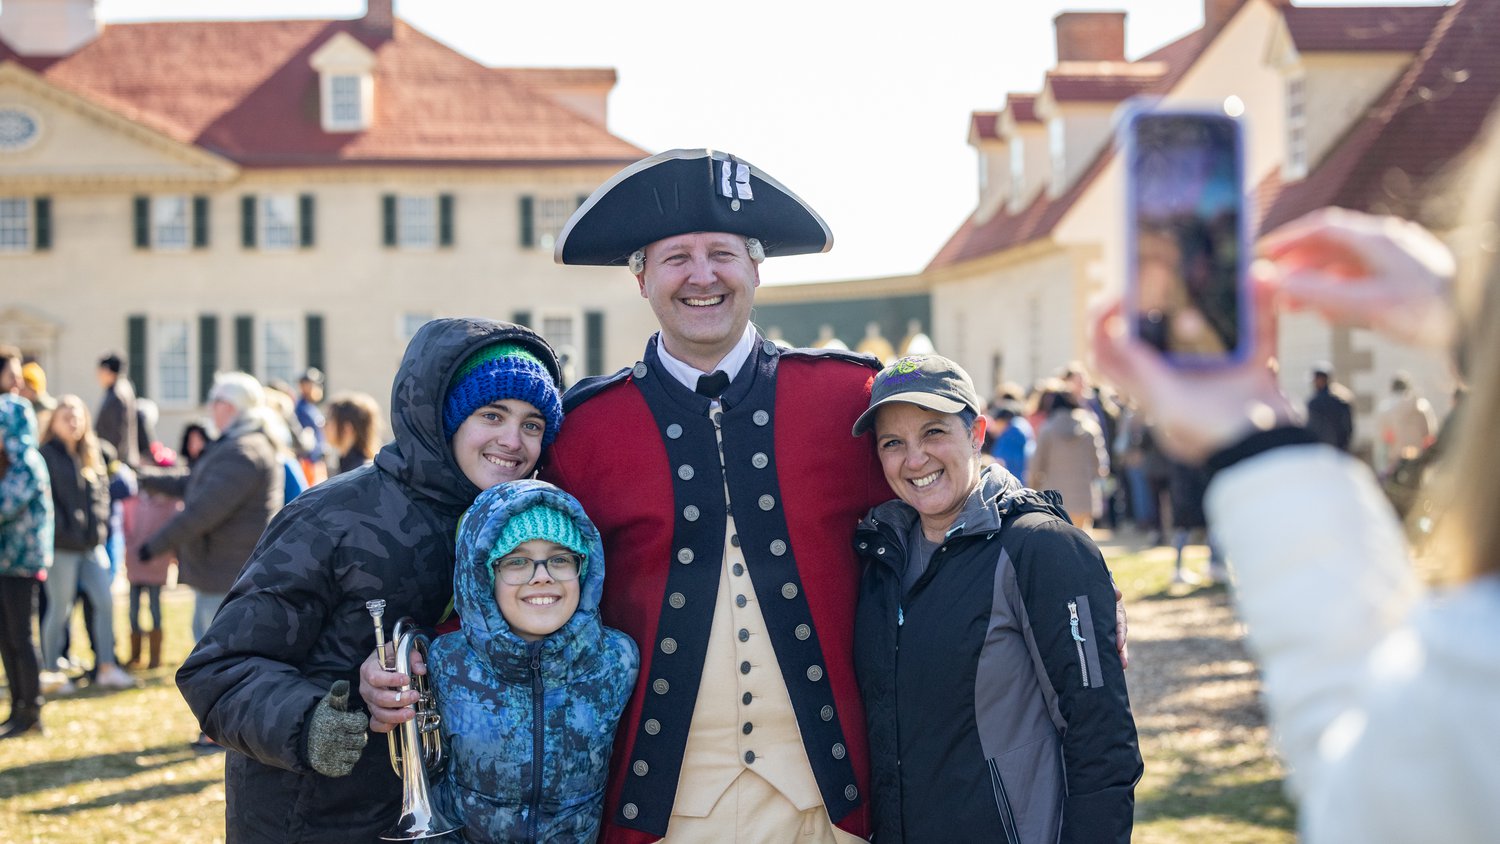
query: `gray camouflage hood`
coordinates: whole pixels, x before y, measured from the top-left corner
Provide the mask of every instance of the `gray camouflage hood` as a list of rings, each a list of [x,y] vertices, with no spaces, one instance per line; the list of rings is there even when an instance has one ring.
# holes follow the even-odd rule
[[[526,346],[542,361],[555,381],[561,383],[560,366],[553,350],[528,329],[508,323],[476,318],[447,318],[431,320],[420,328],[409,343],[393,385],[390,407],[393,441],[382,448],[375,458],[376,467],[398,478],[451,513],[462,513],[481,491],[467,479],[452,456],[449,440],[443,435],[442,408],[447,386],[461,363],[478,348],[504,341],[518,342]]]

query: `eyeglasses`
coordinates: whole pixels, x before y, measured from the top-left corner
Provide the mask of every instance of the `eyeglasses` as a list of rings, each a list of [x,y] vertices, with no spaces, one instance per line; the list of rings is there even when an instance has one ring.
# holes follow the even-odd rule
[[[557,555],[546,559],[534,559],[522,556],[511,556],[498,559],[493,562],[493,568],[500,581],[508,585],[522,585],[531,581],[534,577],[538,567],[544,567],[553,580],[563,582],[577,579],[583,559],[580,555],[571,553]]]

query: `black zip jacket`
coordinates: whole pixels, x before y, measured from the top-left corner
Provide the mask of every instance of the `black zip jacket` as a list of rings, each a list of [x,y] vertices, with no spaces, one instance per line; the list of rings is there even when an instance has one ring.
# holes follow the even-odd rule
[[[40,450],[50,474],[55,529],[54,544],[58,550],[87,551],[104,543],[106,539],[110,514],[110,504],[107,479],[102,477],[86,478],[78,463],[60,440],[49,440]]]
[[[1132,827],[1133,789],[1143,770],[1116,641],[1112,581],[1097,546],[1048,497],[1024,487],[1002,467],[990,466],[921,577],[904,596],[900,584],[916,512],[898,499],[875,508],[856,531],[856,549],[865,562],[856,617],[856,669],[866,708],[871,752],[875,842],[1003,842],[1025,844],[1129,842]]]

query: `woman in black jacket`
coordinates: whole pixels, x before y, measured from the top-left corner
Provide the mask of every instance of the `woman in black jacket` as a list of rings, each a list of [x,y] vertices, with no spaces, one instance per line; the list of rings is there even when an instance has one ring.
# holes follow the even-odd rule
[[[96,672],[94,683],[104,688],[127,688],[134,681],[114,662],[113,607],[108,559],[104,547],[110,514],[107,472],[98,441],[91,428],[89,410],[78,396],[63,395],[47,426],[41,451],[50,475],[54,517],[54,561],[44,585],[48,597],[46,614],[42,621],[42,689],[51,695],[72,691],[72,682],[57,669],[62,652],[64,635],[79,591],[88,597],[93,614],[92,626],[96,636]]]
[[[867,715],[872,769],[871,804],[877,841],[1126,844],[1132,829],[1133,789],[1142,769],[1116,637],[1114,587],[1099,551],[1049,494],[1027,489],[999,465],[980,467],[986,420],[968,374],[948,359],[928,355],[900,359],[875,376],[869,409],[855,422],[855,436],[873,426],[877,453],[896,499],[873,509],[856,531],[856,549],[865,562],[856,614],[855,665]]]

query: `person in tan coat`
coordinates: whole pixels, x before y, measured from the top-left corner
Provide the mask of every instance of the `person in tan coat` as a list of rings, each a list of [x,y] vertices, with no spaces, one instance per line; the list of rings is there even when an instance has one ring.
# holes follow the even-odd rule
[[[1080,408],[1073,393],[1058,389],[1051,394],[1048,414],[1037,432],[1036,449],[1030,464],[1026,485],[1037,490],[1055,489],[1062,495],[1064,507],[1075,525],[1084,529],[1091,528],[1100,504],[1098,481],[1108,475],[1108,459],[1102,432],[1091,411]]]

